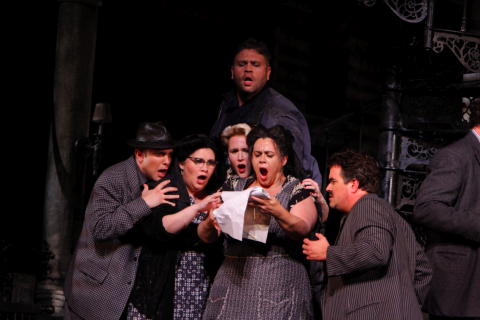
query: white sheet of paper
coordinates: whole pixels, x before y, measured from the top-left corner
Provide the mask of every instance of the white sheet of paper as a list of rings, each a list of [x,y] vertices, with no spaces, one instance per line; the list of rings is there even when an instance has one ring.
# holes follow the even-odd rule
[[[221,228],[223,232],[240,241],[242,240],[245,210],[247,206],[248,199],[251,191],[249,188],[243,191],[226,191],[222,192],[221,196],[224,203],[218,208],[213,211],[214,217]]]
[[[221,196],[224,202],[220,207],[213,211],[214,216],[217,222],[220,226],[223,232],[240,241],[244,238],[266,243],[269,226],[270,216],[258,212],[253,212],[253,207],[247,207],[248,200],[252,189],[252,187],[243,191],[223,191]],[[246,222],[245,220],[246,212],[249,217]]]
[[[262,213],[257,209],[251,206],[247,206],[244,219],[243,238],[258,241],[266,244],[270,221],[271,216]]]

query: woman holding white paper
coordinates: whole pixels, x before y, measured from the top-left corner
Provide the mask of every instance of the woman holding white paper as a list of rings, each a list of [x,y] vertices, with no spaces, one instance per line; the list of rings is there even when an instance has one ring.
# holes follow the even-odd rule
[[[270,199],[262,199],[258,197],[251,197],[250,203],[258,215],[266,215],[271,217],[268,229],[267,243],[245,239],[238,241],[226,236],[225,245],[225,258],[216,276],[211,289],[203,319],[312,319],[311,295],[309,279],[301,254],[301,241],[313,228],[317,220],[317,212],[309,191],[304,188],[298,179],[303,177],[292,150],[292,138],[290,133],[281,126],[276,126],[269,129],[259,126],[252,130],[248,137],[252,167],[254,171],[254,178],[238,178],[231,181],[231,190],[238,191],[251,187],[260,186],[268,193]],[[201,239],[206,242],[214,242],[220,234],[211,214],[207,219],[199,225],[198,232]]]

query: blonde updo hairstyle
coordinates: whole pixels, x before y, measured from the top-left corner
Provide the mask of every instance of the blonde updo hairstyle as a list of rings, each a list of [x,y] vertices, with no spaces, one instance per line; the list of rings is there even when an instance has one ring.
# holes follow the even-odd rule
[[[239,123],[234,125],[228,126],[222,131],[221,135],[221,139],[225,146],[228,146],[228,142],[231,137],[239,135],[242,135],[246,137],[250,132],[252,128],[247,124],[245,123]]]

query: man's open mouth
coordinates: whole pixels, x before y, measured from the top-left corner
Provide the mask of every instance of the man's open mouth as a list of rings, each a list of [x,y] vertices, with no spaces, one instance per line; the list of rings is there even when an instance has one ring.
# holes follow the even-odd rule
[[[249,77],[244,77],[243,79],[243,83],[246,85],[251,85],[253,83],[253,79]]]

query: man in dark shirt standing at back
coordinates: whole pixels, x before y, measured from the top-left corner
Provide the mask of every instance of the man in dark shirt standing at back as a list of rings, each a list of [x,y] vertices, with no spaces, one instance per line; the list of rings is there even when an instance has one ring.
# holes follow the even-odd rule
[[[223,130],[227,126],[243,122],[253,126],[260,124],[268,128],[277,125],[281,125],[292,133],[294,139],[293,148],[300,164],[312,179],[306,179],[302,182],[306,188],[312,190],[319,197],[323,199],[320,192],[322,180],[317,161],[311,154],[311,143],[308,125],[303,115],[291,101],[267,85],[271,72],[270,61],[271,57],[267,46],[262,42],[252,39],[248,39],[239,45],[235,53],[231,68],[231,77],[235,86],[234,90],[226,93],[220,106],[218,117],[211,130],[210,136],[218,141]],[[315,261],[309,266],[316,314],[319,303],[324,277],[321,263]],[[321,200],[317,208],[320,217],[326,218],[328,212],[321,209]],[[320,224],[316,228],[317,232],[322,228]]]
[[[311,144],[308,126],[303,114],[299,111],[291,101],[267,85],[271,73],[270,56],[267,46],[262,42],[249,38],[238,47],[231,68],[231,76],[236,88],[225,95],[220,107],[218,118],[212,128],[210,135],[213,139],[218,139],[223,129],[227,126],[238,123],[245,122],[253,126],[260,124],[268,128],[280,124],[291,132],[295,140],[293,146],[298,159],[305,169],[321,187],[321,176],[316,159],[311,154]]]

